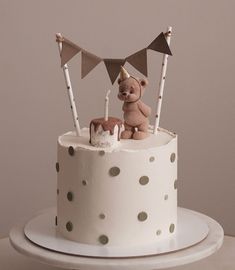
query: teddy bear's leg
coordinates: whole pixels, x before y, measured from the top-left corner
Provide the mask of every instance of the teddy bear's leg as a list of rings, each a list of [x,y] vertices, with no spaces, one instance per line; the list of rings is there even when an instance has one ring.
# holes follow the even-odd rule
[[[126,123],[124,123],[125,130],[121,133],[121,139],[128,139],[132,138],[134,132],[134,128]]]
[[[133,139],[138,140],[144,139],[148,137],[149,135],[148,129],[149,123],[149,122],[147,119],[147,121],[143,123],[136,128],[138,128],[138,132],[137,130],[133,135]]]

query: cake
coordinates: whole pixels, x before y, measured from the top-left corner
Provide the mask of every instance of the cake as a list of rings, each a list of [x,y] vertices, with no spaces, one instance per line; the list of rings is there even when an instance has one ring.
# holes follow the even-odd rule
[[[148,123],[148,117],[151,110],[140,99],[143,95],[145,84],[140,80],[135,78],[135,85],[125,69],[121,67],[121,73],[119,81],[119,99],[123,101],[124,121],[114,117],[102,117],[91,120],[89,128],[83,128],[79,137],[74,131],[66,133],[58,137],[58,157],[56,165],[57,175],[57,204],[56,231],[65,238],[82,244],[117,247],[128,246],[148,245],[172,237],[177,230],[177,135],[169,131],[159,128],[157,134],[153,134],[153,130],[149,126],[147,131],[143,129],[143,121]],[[127,133],[130,138],[126,139]]]
[[[80,138],[73,132],[66,133],[58,138],[58,157],[57,170],[58,174],[57,207],[57,231],[62,234],[65,238],[82,243],[96,245],[128,246],[146,244],[170,237],[177,231],[177,191],[176,187],[177,171],[177,135],[165,130],[160,129],[157,135],[151,134],[147,139],[139,141],[131,140],[121,140],[120,146],[115,148],[102,148],[89,145],[89,128],[83,128]]]
[[[93,146],[100,147],[114,147],[120,143],[120,137],[122,125],[122,121],[119,119],[114,117],[110,117],[106,120],[103,118],[93,119],[90,124],[90,130],[89,128],[90,134],[90,142]]]

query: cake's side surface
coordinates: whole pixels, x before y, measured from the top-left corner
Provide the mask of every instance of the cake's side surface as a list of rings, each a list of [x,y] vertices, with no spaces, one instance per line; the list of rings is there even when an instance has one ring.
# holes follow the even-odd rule
[[[162,130],[158,136],[152,134],[149,138],[141,142],[141,147],[137,147],[137,141],[130,140],[121,142],[121,147],[114,149],[100,149],[89,145],[89,133],[85,132],[81,138],[74,137],[70,134],[65,134],[58,139],[58,153],[57,170],[58,174],[57,207],[57,231],[68,239],[83,243],[100,245],[105,244],[114,246],[147,244],[159,240],[168,238],[176,232],[177,228],[177,189],[176,185],[177,175],[177,136]]]

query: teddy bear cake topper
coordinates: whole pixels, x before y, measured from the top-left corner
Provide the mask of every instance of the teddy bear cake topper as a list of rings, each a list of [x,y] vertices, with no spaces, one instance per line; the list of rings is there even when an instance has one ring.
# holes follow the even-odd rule
[[[141,99],[146,89],[148,83],[147,79],[140,79],[134,76],[130,75],[124,67],[125,62],[129,63],[145,76],[147,76],[147,51],[148,49],[163,53],[163,58],[161,72],[159,91],[157,97],[157,106],[155,118],[155,124],[152,133],[156,135],[158,130],[164,86],[165,81],[168,56],[172,54],[169,47],[172,31],[172,27],[168,27],[166,33],[162,33],[156,38],[145,48],[136,52],[129,56],[122,59],[101,58],[83,49],[79,46],[64,37],[60,34],[56,34],[56,40],[58,45],[61,61],[61,65],[64,75],[73,118],[77,136],[83,136],[80,126],[74,97],[68,69],[67,62],[74,57],[77,53],[81,52],[81,58],[82,62],[81,75],[83,78],[103,60],[112,84],[114,83],[119,73],[120,75],[118,81],[118,92],[117,96],[119,100],[123,102],[122,111],[123,109],[123,121],[114,117],[108,117],[108,111],[109,95],[110,91],[107,92],[105,99],[105,114],[103,118],[93,119],[90,123],[90,142],[93,146],[100,147],[112,147],[118,144],[122,138],[124,140],[128,139],[139,140],[145,139],[150,135],[149,130],[149,117],[151,114],[151,108],[144,103]]]
[[[125,130],[121,134],[121,139],[130,139],[132,138],[138,140],[143,139],[149,136],[148,130],[149,122],[148,118],[151,113],[151,108],[142,102],[141,98],[143,95],[148,82],[146,79],[139,79],[129,75],[129,73],[121,66],[120,78],[118,79],[119,89],[118,98],[124,103],[122,108],[124,113],[124,124]]]

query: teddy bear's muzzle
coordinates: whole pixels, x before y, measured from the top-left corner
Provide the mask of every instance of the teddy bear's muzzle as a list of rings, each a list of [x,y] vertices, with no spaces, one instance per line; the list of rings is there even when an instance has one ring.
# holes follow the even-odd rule
[[[124,101],[128,98],[129,94],[128,92],[119,92],[118,97],[120,100]]]

